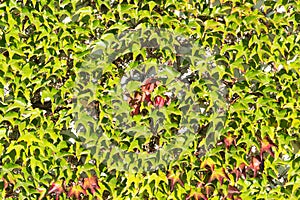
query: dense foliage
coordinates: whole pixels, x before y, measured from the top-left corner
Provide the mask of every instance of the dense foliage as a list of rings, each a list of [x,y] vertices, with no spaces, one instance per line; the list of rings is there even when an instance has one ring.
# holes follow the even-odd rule
[[[185,0],[181,1],[165,0],[153,1],[43,0],[0,0],[0,190],[2,198],[15,199],[135,199],[297,199],[300,194],[300,112],[299,97],[300,81],[299,76],[300,56],[300,0],[239,0],[199,1]]]

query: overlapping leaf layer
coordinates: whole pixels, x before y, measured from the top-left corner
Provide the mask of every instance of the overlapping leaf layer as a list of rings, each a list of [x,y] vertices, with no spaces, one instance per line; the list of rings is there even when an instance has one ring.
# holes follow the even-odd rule
[[[119,1],[81,0],[0,0],[0,191],[2,199],[65,199],[70,198],[85,199],[297,199],[300,195],[300,106],[299,101],[300,79],[300,0],[220,0],[216,1],[198,0]],[[194,141],[173,160],[154,170],[138,172],[129,166],[127,170],[118,170],[112,166],[118,152],[110,151],[109,158],[101,156],[101,145],[89,147],[90,141],[95,141],[96,134],[83,137],[78,133],[81,125],[85,132],[93,132],[88,120],[75,120],[82,111],[73,106],[79,101],[104,133],[108,135],[115,145],[126,151],[150,156],[176,138],[187,112],[190,120],[186,122],[196,124]],[[112,37],[119,38],[125,32],[136,30],[146,32],[150,29],[164,30],[173,35],[189,39],[210,58],[204,67],[190,60],[186,63],[181,60],[182,54],[174,52],[168,45],[177,41],[167,37],[157,43],[159,47],[145,48],[138,43],[134,44],[104,67],[98,80],[77,82],[83,73],[94,74],[85,68],[93,48],[100,40],[109,45]],[[116,123],[113,115],[115,103],[111,97],[112,92],[121,91],[121,79],[132,70],[138,70],[141,64],[150,70],[151,63],[162,64],[169,79],[165,82],[161,81],[126,84],[128,101],[124,101],[117,114],[128,113],[128,122],[136,124],[135,129],[140,135],[125,134]],[[144,128],[150,126],[151,120],[164,115],[163,128],[155,130],[155,134],[143,136]],[[177,85],[172,81],[189,72],[188,77],[183,82],[187,84],[186,100],[180,101],[182,85]],[[223,114],[221,128],[216,124],[211,125],[211,121],[215,121],[217,112],[213,110],[217,101]],[[209,143],[207,133],[208,127],[216,127],[214,137]],[[78,95],[92,88],[94,93],[86,98],[79,99]],[[228,92],[213,93],[217,81],[217,88]],[[190,49],[193,55],[198,50]],[[185,138],[178,135],[178,141]],[[125,162],[130,162],[129,158],[125,157]]]

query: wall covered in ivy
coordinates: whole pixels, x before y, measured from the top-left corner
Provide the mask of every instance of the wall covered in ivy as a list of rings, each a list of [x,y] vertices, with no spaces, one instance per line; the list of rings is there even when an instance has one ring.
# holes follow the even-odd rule
[[[300,107],[299,100],[300,78],[300,1],[294,0],[198,0],[110,1],[88,0],[0,0],[0,192],[2,199],[193,199],[298,199],[300,192]]]

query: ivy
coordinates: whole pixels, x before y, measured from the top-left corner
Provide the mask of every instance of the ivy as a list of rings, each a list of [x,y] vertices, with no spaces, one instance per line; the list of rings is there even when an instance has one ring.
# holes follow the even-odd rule
[[[294,0],[264,1],[260,0],[184,1],[163,0],[159,1],[39,0],[0,0],[0,194],[3,199],[89,199],[94,197],[100,199],[278,199],[284,198],[297,199],[300,193],[299,179],[299,130],[300,118],[299,95],[300,3]]]

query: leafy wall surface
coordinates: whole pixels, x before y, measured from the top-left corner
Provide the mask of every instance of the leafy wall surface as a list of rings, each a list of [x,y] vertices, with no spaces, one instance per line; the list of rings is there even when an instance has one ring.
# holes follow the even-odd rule
[[[299,77],[300,55],[300,1],[285,0],[263,1],[258,0],[180,1],[135,1],[61,0],[0,0],[0,185],[1,199],[206,199],[297,199],[300,194],[300,141],[299,137],[300,113],[299,97],[300,81]]]

